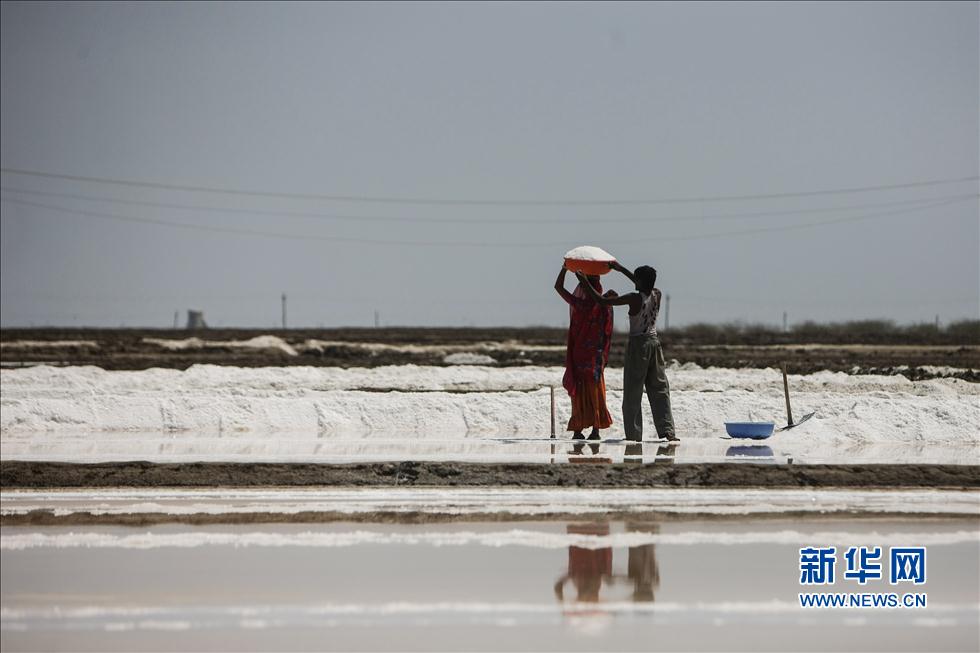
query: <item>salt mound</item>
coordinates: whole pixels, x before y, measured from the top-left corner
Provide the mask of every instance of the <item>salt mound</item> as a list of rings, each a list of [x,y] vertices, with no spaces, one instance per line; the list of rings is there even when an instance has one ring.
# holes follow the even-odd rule
[[[448,355],[443,358],[444,363],[452,365],[492,365],[496,363],[496,360],[490,356],[482,354],[478,354],[467,352],[461,352]]]
[[[226,340],[222,341],[204,340],[194,337],[181,340],[152,338],[142,338],[143,343],[156,345],[171,351],[177,351],[207,349],[225,349],[234,348],[283,353],[290,356],[298,356],[298,351],[281,338],[270,335],[255,336],[248,340]]]
[[[298,352],[284,340],[276,336],[268,335],[259,336],[243,341],[233,342],[231,346],[237,347],[280,352],[292,356],[298,355]]]
[[[0,445],[4,459],[18,455],[98,457],[103,449],[129,440],[117,436],[81,436],[87,433],[145,433],[184,434],[161,449],[159,441],[134,435],[130,459],[153,459],[180,447],[216,447],[215,455],[246,451],[234,438],[213,439],[212,434],[299,432],[360,439],[370,448],[375,446],[374,434],[396,433],[404,441],[441,437],[465,441],[473,434],[547,434],[550,429],[550,386],[560,387],[563,367],[497,367],[470,365],[451,367],[406,365],[371,368],[193,366],[185,370],[106,371],[96,367],[38,367],[0,371]],[[950,378],[915,383],[902,377],[821,373],[789,376],[794,413],[818,412],[805,427],[778,436],[777,446],[792,445],[796,454],[832,449],[840,460],[860,446],[866,459],[871,446],[880,460],[914,460],[934,454],[914,447],[957,446],[966,459],[975,460],[980,447],[980,385]],[[694,455],[699,443],[716,443],[723,422],[754,417],[782,421],[786,408],[779,370],[699,368],[679,366],[670,376],[675,423],[686,439],[684,449]],[[622,403],[622,369],[607,368],[607,404],[614,409]],[[555,423],[562,424],[570,417],[570,403],[558,392]],[[275,439],[246,447],[254,454],[259,446],[285,451],[290,446]],[[607,437],[623,437],[619,415]],[[643,403],[644,424],[653,424],[647,401]]]
[[[611,262],[617,259],[599,247],[591,246],[581,246],[568,251],[563,258],[572,260],[585,261]]]
[[[97,342],[89,340],[67,340],[45,341],[19,340],[15,341],[0,343],[0,349],[5,348],[19,349],[30,348],[97,348],[100,346]]]
[[[192,349],[201,349],[205,347],[205,343],[201,338],[191,337],[193,338],[180,339],[142,338],[143,343],[155,345],[171,351],[180,351]]]

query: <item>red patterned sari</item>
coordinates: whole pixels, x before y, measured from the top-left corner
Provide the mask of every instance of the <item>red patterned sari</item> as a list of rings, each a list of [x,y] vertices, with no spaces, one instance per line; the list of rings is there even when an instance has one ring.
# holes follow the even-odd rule
[[[576,289],[570,302],[570,325],[568,333],[565,371],[562,384],[570,395],[572,402],[572,414],[567,427],[568,431],[581,431],[587,427],[608,428],[613,422],[606,405],[604,375],[604,369],[607,363],[613,328],[613,311],[611,306],[604,306],[592,300],[579,285]],[[602,293],[601,285],[596,283],[597,292]]]

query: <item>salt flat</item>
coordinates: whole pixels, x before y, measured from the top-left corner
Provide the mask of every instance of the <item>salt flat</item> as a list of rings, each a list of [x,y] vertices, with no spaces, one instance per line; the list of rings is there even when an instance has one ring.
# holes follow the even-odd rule
[[[688,364],[670,369],[675,422],[684,442],[673,450],[646,443],[640,451],[627,451],[619,421],[602,433],[607,442],[578,451],[567,443],[551,443],[551,387],[556,386],[556,418],[559,438],[570,408],[560,385],[561,367],[401,366],[357,368],[191,366],[188,370],[107,371],[93,367],[39,367],[1,371],[0,441],[4,460],[47,460],[81,462],[144,460],[158,462],[201,461],[352,462],[407,460],[482,462],[561,462],[595,455],[613,460],[697,462],[753,459],[757,461],[975,463],[980,457],[980,385],[950,378],[913,382],[902,376],[859,375],[831,372],[789,376],[795,415],[816,410],[816,417],[800,427],[759,442],[725,440],[724,421],[786,421],[780,373],[776,370],[703,368]],[[608,402],[616,419],[621,398],[621,369],[607,369]],[[649,406],[644,406],[646,423],[653,438]]]
[[[320,513],[336,515],[333,520],[386,513],[448,517],[514,515],[541,517],[651,511],[680,515],[776,515],[790,513],[835,514],[839,513],[980,516],[980,491],[924,489],[878,490],[852,489],[727,489],[633,488],[627,489],[565,488],[396,488],[278,488],[111,488],[99,489],[5,490],[0,497],[0,515],[6,517],[44,511],[60,517],[80,513],[121,516],[138,514],[230,516],[235,515]]]

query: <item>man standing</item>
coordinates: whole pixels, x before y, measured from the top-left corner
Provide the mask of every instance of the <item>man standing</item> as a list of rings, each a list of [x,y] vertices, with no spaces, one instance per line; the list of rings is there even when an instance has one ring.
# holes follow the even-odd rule
[[[626,438],[633,441],[642,441],[642,397],[645,388],[651,408],[658,437],[677,442],[672,416],[665,361],[655,325],[661,302],[661,291],[655,287],[657,275],[656,270],[649,266],[640,266],[632,273],[617,262],[611,262],[610,268],[621,272],[634,283],[636,291],[616,297],[602,297],[589,283],[588,279],[582,275],[578,275],[584,289],[597,302],[610,306],[627,305],[630,326],[624,368],[623,416]]]

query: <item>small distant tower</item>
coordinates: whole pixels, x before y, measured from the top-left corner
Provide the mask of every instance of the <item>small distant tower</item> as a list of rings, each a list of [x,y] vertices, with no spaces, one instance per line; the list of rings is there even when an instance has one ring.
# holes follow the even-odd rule
[[[670,296],[668,293],[665,297],[666,302],[665,305],[665,310],[664,331],[669,330],[669,318],[670,300]]]
[[[379,329],[380,325],[380,314],[378,310],[374,310],[374,327]]]
[[[286,293],[282,293],[281,302],[282,300],[282,329],[286,330],[287,326],[287,297]]]
[[[209,328],[205,321],[203,311],[188,309],[187,329],[189,330],[204,329]]]

